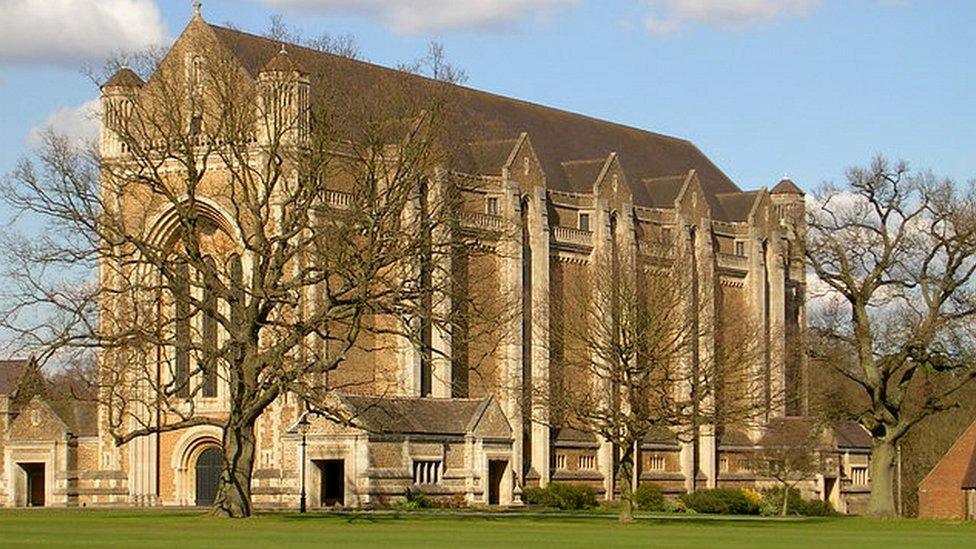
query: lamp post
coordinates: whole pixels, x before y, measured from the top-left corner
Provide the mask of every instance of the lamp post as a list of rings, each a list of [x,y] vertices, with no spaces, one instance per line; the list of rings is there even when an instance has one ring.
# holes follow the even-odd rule
[[[297,424],[298,431],[301,435],[301,476],[300,509],[300,513],[306,513],[307,506],[306,489],[306,482],[305,478],[306,474],[306,457],[307,435],[309,424],[307,415],[303,415]]]

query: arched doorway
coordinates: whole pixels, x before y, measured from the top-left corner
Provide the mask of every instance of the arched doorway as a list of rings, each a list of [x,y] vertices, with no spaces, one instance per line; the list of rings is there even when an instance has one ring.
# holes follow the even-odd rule
[[[207,507],[212,505],[216,495],[217,487],[220,476],[223,456],[220,448],[212,446],[202,451],[196,460],[195,471],[195,477],[196,481],[195,490],[195,505]]]

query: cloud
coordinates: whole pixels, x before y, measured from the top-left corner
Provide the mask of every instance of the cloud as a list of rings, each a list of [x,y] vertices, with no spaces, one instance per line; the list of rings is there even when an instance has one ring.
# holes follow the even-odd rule
[[[134,50],[165,42],[166,33],[159,9],[153,0],[0,0],[0,64],[44,64],[74,66],[84,62],[99,61],[119,50]]]
[[[644,25],[649,32],[660,35],[671,35],[681,32],[688,23],[695,23],[709,26],[740,29],[749,27],[762,22],[805,15],[819,4],[821,0],[644,0],[651,12],[645,20]]]
[[[96,98],[75,107],[67,107],[59,109],[49,114],[43,123],[30,129],[27,138],[28,143],[32,146],[39,146],[43,142],[45,131],[52,130],[58,134],[66,137],[73,143],[80,146],[98,138],[98,118],[100,111],[100,101]]]
[[[577,4],[580,0],[399,0],[395,1],[381,0],[256,0],[273,8],[302,10],[308,12],[353,14],[375,19],[401,32],[413,33],[442,30],[498,28],[526,17],[550,12],[555,9]]]

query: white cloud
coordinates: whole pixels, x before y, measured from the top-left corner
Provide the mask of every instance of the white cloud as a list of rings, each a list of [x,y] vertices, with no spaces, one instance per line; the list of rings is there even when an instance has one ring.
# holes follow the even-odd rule
[[[97,62],[119,50],[133,50],[164,42],[166,35],[161,15],[154,0],[0,0],[0,63],[74,65],[88,61]]]
[[[100,101],[96,98],[75,107],[65,107],[52,112],[43,123],[30,129],[27,138],[28,143],[33,146],[39,146],[43,141],[44,133],[49,130],[66,137],[73,143],[80,146],[98,138],[98,119],[100,111]]]
[[[496,28],[528,16],[547,13],[557,8],[578,4],[579,0],[367,0],[256,0],[272,7],[284,9],[299,9],[309,12],[354,14],[375,19],[399,31],[411,33],[428,31],[485,28]]]
[[[726,28],[744,28],[766,21],[804,15],[819,4],[821,0],[644,0],[652,12],[645,20],[645,28],[652,33],[662,35],[669,35],[677,33],[684,29],[686,24],[693,23]]]

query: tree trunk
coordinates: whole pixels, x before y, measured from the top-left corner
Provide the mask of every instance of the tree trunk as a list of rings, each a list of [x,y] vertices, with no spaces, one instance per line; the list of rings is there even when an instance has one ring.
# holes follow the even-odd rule
[[[231,518],[244,518],[252,515],[251,496],[251,483],[256,444],[253,421],[229,425],[225,428],[223,437],[224,463],[213,508],[211,514],[217,516]]]
[[[790,488],[787,484],[783,484],[783,501],[782,505],[781,516],[787,516],[788,514],[789,497],[790,493]]]
[[[896,449],[893,443],[887,440],[873,439],[872,454],[869,468],[871,488],[867,511],[868,515],[878,517],[893,517],[897,515],[896,511],[893,488],[893,478]]]
[[[623,523],[629,523],[634,522],[634,498],[633,475],[634,455],[633,444],[629,444],[623,451],[620,457],[620,461],[617,468],[617,479],[620,489],[620,508],[619,521]]]

